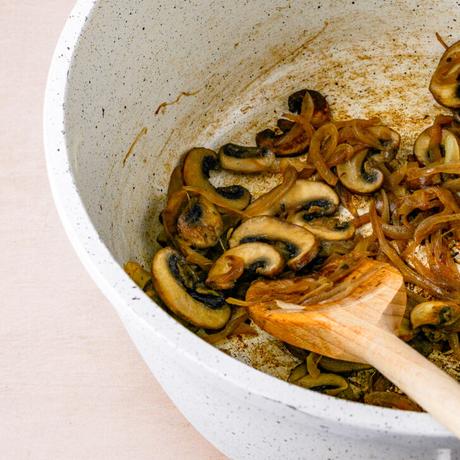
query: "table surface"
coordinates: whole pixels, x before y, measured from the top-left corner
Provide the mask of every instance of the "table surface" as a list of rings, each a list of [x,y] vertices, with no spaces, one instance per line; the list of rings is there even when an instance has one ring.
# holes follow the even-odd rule
[[[2,316],[0,323],[0,459],[177,459],[223,459],[222,454],[201,437],[172,404],[139,356],[113,309],[84,270],[66,238],[53,204],[47,180],[42,143],[42,104],[47,71],[55,43],[75,0],[0,0],[0,253],[0,301]]]

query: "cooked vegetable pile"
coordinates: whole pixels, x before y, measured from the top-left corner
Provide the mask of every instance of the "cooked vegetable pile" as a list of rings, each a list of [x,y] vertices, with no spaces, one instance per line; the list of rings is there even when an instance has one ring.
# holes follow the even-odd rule
[[[177,317],[210,343],[218,343],[233,334],[255,334],[244,308],[252,302],[271,302],[281,300],[300,305],[333,302],[349,294],[356,287],[343,279],[367,258],[390,262],[400,271],[406,282],[408,302],[400,337],[426,356],[445,356],[459,365],[460,297],[460,199],[460,46],[459,42],[446,49],[431,80],[430,90],[435,100],[450,112],[434,117],[433,124],[420,133],[410,156],[399,152],[400,135],[377,119],[334,120],[325,96],[314,90],[304,89],[291,94],[288,99],[289,113],[284,114],[275,127],[263,130],[255,136],[255,147],[227,143],[216,152],[206,148],[194,148],[187,152],[171,175],[166,205],[160,216],[164,231],[157,240],[163,247],[154,256],[150,274],[135,262],[128,262],[124,269],[149,296],[157,299]],[[372,404],[411,410],[421,410],[379,373],[367,365],[338,361],[286,345],[287,349],[302,362],[292,370],[289,379],[292,383],[328,394]],[[246,188],[239,185],[215,187],[213,176],[221,169],[243,174],[279,173],[281,180],[277,186],[255,199]]]

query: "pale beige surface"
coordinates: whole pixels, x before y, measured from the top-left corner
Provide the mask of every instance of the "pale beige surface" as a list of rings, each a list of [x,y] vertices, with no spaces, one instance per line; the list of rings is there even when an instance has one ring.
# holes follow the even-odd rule
[[[41,113],[47,69],[57,37],[73,4],[73,0],[0,0],[0,312],[0,459],[7,459],[214,459],[225,458],[194,430],[172,404],[151,375],[131,343],[114,311],[85,272],[69,244],[54,209],[46,176],[42,144]]]

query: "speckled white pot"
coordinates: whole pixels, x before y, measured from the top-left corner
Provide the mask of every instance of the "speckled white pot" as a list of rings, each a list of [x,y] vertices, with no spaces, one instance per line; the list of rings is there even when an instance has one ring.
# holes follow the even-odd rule
[[[138,349],[167,393],[192,424],[225,454],[234,459],[434,459],[460,458],[460,443],[428,415],[384,409],[339,400],[293,386],[248,367],[203,342],[157,307],[125,275],[120,265],[131,257],[147,262],[151,256],[158,213],[161,208],[169,173],[179,155],[198,142],[213,147],[226,138],[243,137],[241,126],[253,126],[271,119],[291,90],[308,84],[329,93],[333,103],[346,97],[352,114],[358,116],[363,99],[391,117],[397,112],[409,126],[415,111],[433,110],[433,103],[427,94],[425,80],[441,50],[433,39],[434,31],[443,32],[447,40],[460,17],[457,3],[448,1],[420,2],[340,1],[212,0],[109,0],[80,0],[69,18],[53,58],[46,95],[44,130],[49,175],[60,217],[81,260],[116,309]],[[194,93],[155,115],[159,103],[174,100],[182,91]],[[147,130],[124,163],[125,156],[134,137],[145,126]],[[404,83],[396,93],[387,91],[398,77]],[[421,84],[411,87],[404,75]],[[308,39],[320,32],[314,43]],[[329,23],[321,33],[325,20]]]

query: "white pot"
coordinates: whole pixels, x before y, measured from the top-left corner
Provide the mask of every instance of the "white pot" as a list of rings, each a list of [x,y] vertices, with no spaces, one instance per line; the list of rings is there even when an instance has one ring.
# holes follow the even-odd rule
[[[80,0],[69,18],[54,55],[46,94],[44,131],[49,175],[60,217],[81,260],[116,309],[144,359],[175,404],[205,437],[230,458],[286,459],[407,459],[460,458],[460,443],[428,415],[374,407],[340,400],[294,386],[240,363],[199,339],[149,300],[124,273],[120,265],[131,257],[149,263],[170,171],[182,153],[196,144],[214,147],[230,139],[250,142],[257,128],[274,120],[273,110],[284,107],[287,94],[306,85],[325,92],[339,117],[384,113],[384,120],[409,135],[405,149],[419,130],[430,123],[423,116],[437,112],[427,89],[429,77],[442,50],[433,35],[436,30],[449,41],[460,20],[459,9],[452,1],[423,2],[234,0],[102,1]],[[161,102],[175,100],[183,91],[194,94],[181,97],[177,103],[155,113]],[[134,137],[144,126],[148,129],[123,162]]]

